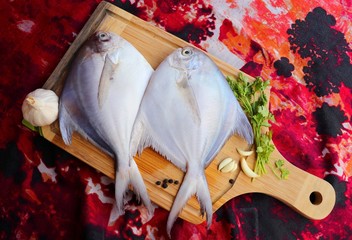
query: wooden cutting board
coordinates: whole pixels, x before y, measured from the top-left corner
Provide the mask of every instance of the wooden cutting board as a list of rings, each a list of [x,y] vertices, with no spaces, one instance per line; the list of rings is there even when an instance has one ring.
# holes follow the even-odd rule
[[[242,194],[254,192],[264,193],[278,199],[308,218],[313,219],[321,219],[326,217],[331,211],[335,203],[335,191],[329,183],[306,172],[297,168],[285,160],[285,166],[290,172],[289,179],[280,181],[269,169],[267,174],[253,181],[242,172],[239,167],[234,173],[222,173],[217,170],[218,163],[229,156],[238,162],[240,158],[235,148],[247,148],[245,141],[237,136],[233,136],[229,140],[206,170],[205,170],[213,205],[214,212],[227,201]],[[140,19],[109,3],[102,2],[97,8],[75,40],[43,87],[47,89],[51,89],[60,95],[70,62],[78,49],[91,34],[98,30],[112,31],[122,36],[137,48],[145,57],[154,68],[168,55],[175,49],[190,44]],[[139,156],[134,157],[147,187],[150,198],[156,204],[170,211],[170,209],[180,184],[169,184],[167,188],[163,188],[155,183],[164,179],[178,180],[181,184],[184,173],[151,149],[147,149]],[[114,161],[108,156],[77,134],[73,136],[72,145],[66,147],[61,138],[58,123],[56,122],[50,126],[42,128],[44,137],[53,143],[110,177],[114,179]],[[200,216],[199,205],[195,197],[192,197],[181,213],[180,217],[193,223],[200,223],[205,220]],[[238,70],[210,55],[225,75],[238,75]],[[271,156],[271,164],[284,157],[275,149]],[[252,155],[247,160],[252,168],[256,157]],[[229,183],[232,178],[234,183]]]

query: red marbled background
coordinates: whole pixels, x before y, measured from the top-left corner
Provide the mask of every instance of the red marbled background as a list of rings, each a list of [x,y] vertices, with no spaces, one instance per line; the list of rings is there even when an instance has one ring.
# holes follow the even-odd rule
[[[284,156],[298,167],[330,182],[336,190],[337,200],[335,208],[326,219],[319,221],[308,220],[273,198],[259,194],[249,194],[232,199],[214,214],[212,227],[207,231],[204,224],[194,225],[180,219],[176,223],[172,233],[173,239],[349,239],[352,232],[352,205],[351,201],[352,149],[351,125],[352,103],[351,91],[352,87],[352,3],[346,0],[316,1],[253,0],[249,1],[228,0],[224,1],[202,0],[179,1],[171,0],[111,1],[116,5],[145,20],[205,50],[253,76],[270,77],[272,87],[270,108],[276,119],[273,125],[274,141],[277,147]],[[125,215],[109,225],[108,221],[113,201],[114,182],[22,126],[21,104],[27,93],[42,86],[100,1],[54,1],[34,0],[30,1],[0,1],[0,12],[1,29],[0,38],[0,201],[0,239],[167,239],[165,228],[168,212],[158,207],[153,218],[147,222],[144,207],[139,205],[132,194]]]

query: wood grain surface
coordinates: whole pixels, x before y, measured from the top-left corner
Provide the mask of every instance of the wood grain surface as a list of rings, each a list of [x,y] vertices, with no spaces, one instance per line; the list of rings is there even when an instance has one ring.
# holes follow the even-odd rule
[[[285,161],[285,166],[290,172],[289,178],[285,180],[278,179],[269,168],[267,174],[253,181],[242,172],[239,167],[236,171],[229,173],[222,173],[217,170],[217,165],[225,158],[230,157],[239,162],[240,157],[235,148],[248,149],[246,142],[237,136],[232,136],[205,171],[213,204],[213,211],[215,211],[230,199],[245,193],[258,192],[266,194],[278,199],[308,218],[315,219],[325,218],[331,211],[335,203],[335,191],[329,183],[302,170],[291,164],[275,149],[270,158],[271,164],[280,158]],[[90,18],[43,87],[47,89],[51,89],[60,95],[70,63],[75,53],[86,39],[97,30],[111,31],[120,35],[137,48],[154,68],[176,48],[190,45],[184,41],[106,2],[102,2]],[[180,185],[171,184],[165,189],[154,183],[166,179],[175,179],[181,183],[184,173],[151,149],[147,149],[139,156],[134,157],[147,187],[150,198],[154,203],[163,208],[169,210]],[[77,134],[74,134],[72,143],[69,147],[63,143],[57,121],[51,125],[42,128],[44,137],[53,143],[110,177],[114,179],[114,160]],[[205,220],[200,215],[200,208],[196,197],[192,197],[181,213],[180,217],[193,223],[200,223]],[[240,71],[214,57],[210,56],[220,68],[224,75],[230,75],[237,76]],[[246,159],[252,168],[255,160],[255,154]],[[229,183],[230,178],[234,180],[234,184]]]

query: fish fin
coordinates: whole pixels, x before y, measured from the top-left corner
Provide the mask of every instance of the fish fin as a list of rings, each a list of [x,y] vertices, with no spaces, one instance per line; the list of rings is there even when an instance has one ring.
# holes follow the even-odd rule
[[[197,178],[193,173],[186,172],[184,179],[174,201],[168,217],[167,224],[167,232],[170,237],[172,227],[178,216],[181,211],[189,199],[192,195],[196,194],[196,195],[201,207],[201,214],[206,213],[207,225],[209,227],[211,223],[212,219],[212,203],[206,180],[204,174],[198,174]]]
[[[234,123],[233,132],[233,133],[237,134],[246,140],[248,144],[252,145],[254,140],[254,135],[252,127],[247,117],[237,101],[236,99],[236,113],[235,111],[236,118]]]
[[[133,128],[130,143],[131,155],[133,156],[137,154],[139,154],[140,155],[144,148],[148,147],[147,145],[145,129],[142,122],[140,121],[139,120],[138,116],[137,115]]]
[[[104,66],[100,77],[98,92],[98,103],[100,108],[102,107],[108,96],[111,83],[114,79],[113,78],[114,73],[118,65],[118,51],[113,51],[113,52],[106,55],[105,60]]]
[[[185,171],[185,164],[184,162],[180,162],[177,157],[173,156],[172,152],[167,151],[165,146],[154,139],[151,135],[147,130],[142,121],[140,121],[137,117],[132,134],[130,147],[132,156],[136,154],[141,155],[144,149],[148,147],[151,147],[162,156],[173,163],[175,165],[183,171]]]
[[[193,87],[189,84],[189,77],[187,72],[183,72],[180,78],[178,78],[176,82],[182,92],[184,93],[187,100],[190,106],[191,110],[194,115],[196,120],[199,123],[201,121],[199,104],[198,103]]]
[[[134,160],[132,158],[130,161],[130,166],[127,167],[127,169],[123,169],[119,168],[116,172],[115,177],[115,204],[114,208],[116,218],[119,216],[124,214],[125,194],[128,190],[129,183],[131,184],[136,195],[138,199],[142,198],[142,201],[147,209],[148,209],[148,213],[150,217],[154,214],[154,207],[151,202],[149,197],[142,177]]]
[[[89,122],[84,121],[83,116],[78,120],[74,120],[67,109],[64,103],[60,103],[59,118],[59,126],[61,135],[63,140],[66,145],[72,145],[72,136],[73,132],[77,132],[85,139],[91,143],[96,146],[109,155],[113,156],[113,152],[109,145],[96,133],[95,129],[91,126]],[[76,114],[80,114],[77,111]],[[79,121],[80,125],[77,124]]]
[[[71,145],[72,141],[73,127],[72,129],[73,122],[64,104],[60,103],[59,125],[59,126],[61,134],[63,140],[66,145]]]
[[[154,139],[154,138],[145,131],[145,133],[142,137],[140,143],[138,147],[138,153],[141,154],[144,148],[150,147],[155,151],[157,152],[163,157],[174,164],[174,165],[180,169],[184,172],[186,171],[186,162],[181,160],[185,158],[182,158],[175,156],[173,152],[169,150],[165,144],[160,144],[160,142],[155,140]]]
[[[223,129],[221,134],[219,134],[211,149],[208,154],[205,162],[205,166],[208,166],[233,134],[237,134],[246,140],[249,145],[253,144],[253,130],[251,125],[248,119],[245,114],[241,109],[239,104],[236,104],[235,111],[233,117],[228,118],[222,127],[220,125],[220,129]]]

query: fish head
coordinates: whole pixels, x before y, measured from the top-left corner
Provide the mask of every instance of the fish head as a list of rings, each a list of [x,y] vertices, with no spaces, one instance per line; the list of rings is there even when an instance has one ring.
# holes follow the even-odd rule
[[[92,49],[93,47],[94,52],[98,53],[102,53],[110,51],[119,47],[121,41],[119,36],[112,32],[101,31],[97,31],[96,33],[92,35],[91,40],[90,38]]]
[[[100,31],[96,31],[98,32],[93,33],[82,46],[79,51],[76,58],[81,62],[85,62],[83,61],[90,59],[94,56],[99,55],[104,59],[108,53],[115,64],[118,60],[118,55],[123,41],[121,37],[116,34],[112,32]]]
[[[188,47],[179,48],[174,51],[169,57],[169,63],[171,67],[185,71],[192,70],[196,69],[200,67],[202,63],[202,53],[198,50],[193,47],[187,46]]]

